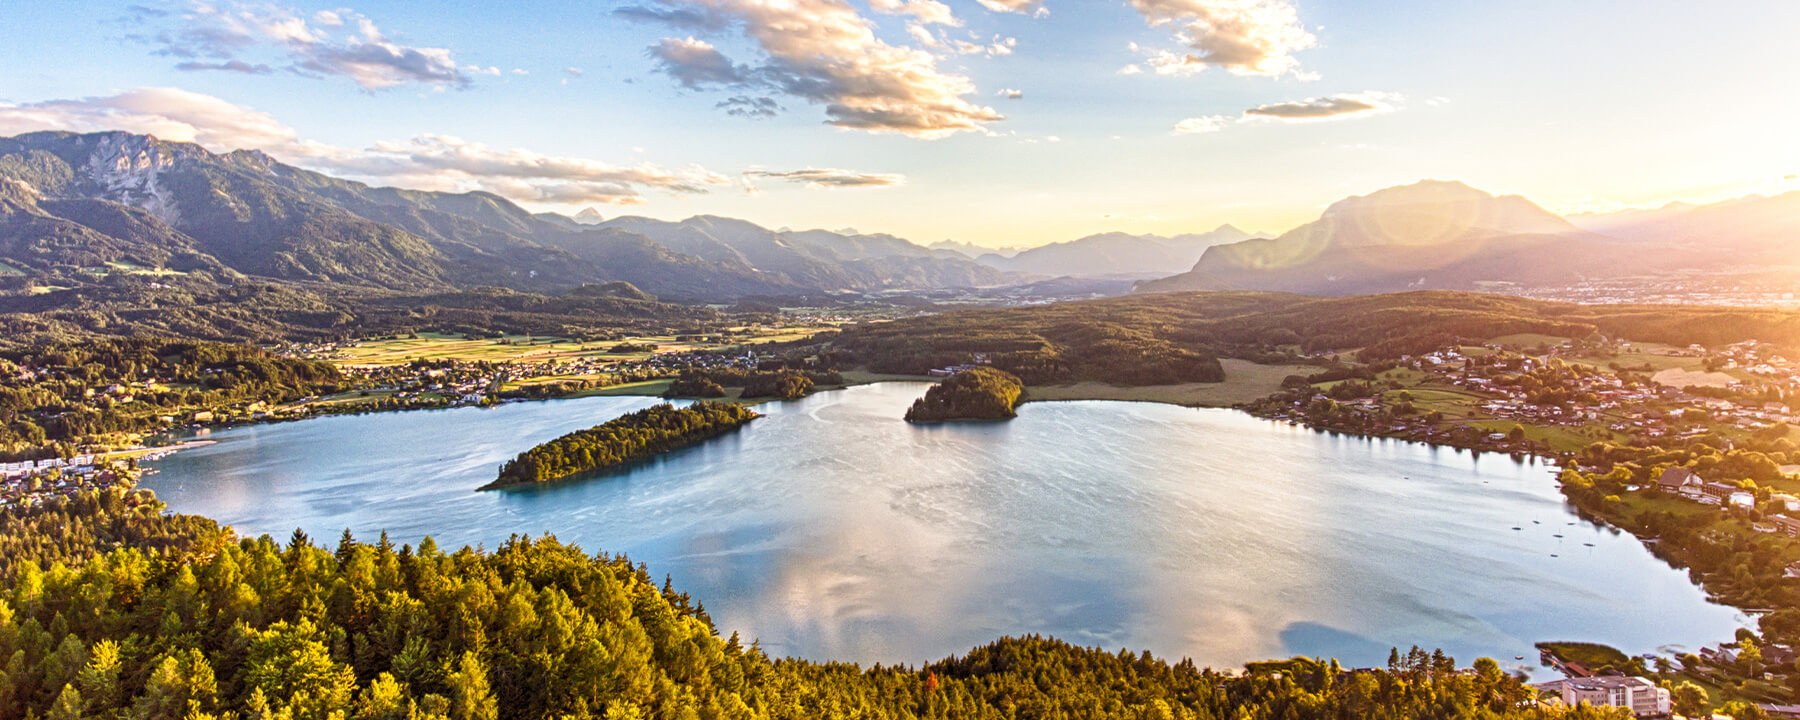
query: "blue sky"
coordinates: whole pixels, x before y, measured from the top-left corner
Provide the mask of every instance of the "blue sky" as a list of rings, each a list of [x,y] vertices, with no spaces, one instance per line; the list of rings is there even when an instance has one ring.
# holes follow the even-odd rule
[[[1800,52],[1789,37],[1800,24],[1800,3],[1782,0],[1695,4],[1645,0],[1521,1],[1173,0],[667,0],[529,3],[143,2],[7,3],[0,11],[0,134],[45,128],[150,130],[222,149],[256,146],[290,162],[379,184],[496,191],[535,209],[676,217],[705,213],[744,217],[770,226],[856,228],[930,241],[952,238],[990,245],[1035,245],[1107,230],[1168,233],[1206,230],[1223,223],[1277,231],[1308,220],[1335,199],[1426,178],[1457,179],[1496,193],[1520,193],[1558,211],[1646,205],[1799,189]],[[773,117],[737,118],[718,106],[733,96],[781,106]],[[1188,72],[1159,74],[1150,59],[1157,53]],[[232,62],[253,73],[178,68]]]

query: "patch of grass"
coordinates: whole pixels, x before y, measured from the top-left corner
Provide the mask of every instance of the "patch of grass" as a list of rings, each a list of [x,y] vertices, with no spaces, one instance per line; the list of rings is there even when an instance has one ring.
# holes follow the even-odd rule
[[[673,381],[668,379],[653,380],[617,385],[578,392],[568,397],[607,397],[630,396],[645,396],[658,397],[668,390]]]
[[[1570,338],[1537,333],[1520,333],[1491,338],[1489,342],[1502,347],[1515,349],[1535,347],[1541,345],[1554,347],[1570,340]]]
[[[1502,433],[1508,432],[1516,425],[1524,426],[1527,440],[1544,443],[1553,451],[1564,452],[1577,452],[1598,439],[1581,433],[1582,429],[1597,429],[1604,434],[1598,440],[1617,441],[1609,429],[1597,426],[1575,427],[1549,426],[1537,426],[1510,419],[1470,420],[1469,425],[1491,433],[1495,432]]]
[[[1667,386],[1679,388],[1694,386],[1722,388],[1730,386],[1741,381],[1741,378],[1722,372],[1707,372],[1700,370],[1681,368],[1670,368],[1659,371],[1651,377],[1652,381]]]
[[[1317,372],[1317,368],[1307,366],[1261,365],[1238,359],[1221,359],[1227,379],[1220,383],[1194,383],[1153,386],[1119,386],[1098,382],[1084,382],[1067,385],[1027,387],[1025,401],[1107,400],[1153,402],[1202,407],[1225,407],[1262,398],[1277,392],[1283,379],[1290,375],[1304,375]]]

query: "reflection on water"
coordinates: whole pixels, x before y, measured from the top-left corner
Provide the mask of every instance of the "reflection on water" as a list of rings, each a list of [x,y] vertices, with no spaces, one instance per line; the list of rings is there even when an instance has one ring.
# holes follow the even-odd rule
[[[1026,405],[1010,423],[912,427],[899,420],[920,386],[887,383],[763,407],[770,416],[717,441],[603,479],[502,493],[476,493],[506,458],[540,442],[656,402],[637,398],[597,398],[452,410],[330,418],[215,432],[218,444],[175,454],[146,483],[179,511],[209,515],[248,533],[284,537],[297,526],[326,541],[348,528],[366,540],[385,529],[398,542],[433,535],[442,545],[497,544],[513,534],[552,534],[588,549],[628,554],[703,601],[723,632],[740,631],[777,655],[887,663],[935,660],[1006,635],[1041,633],[1111,649],[1128,647],[1220,666],[1289,655],[1334,656],[1353,666],[1381,664],[1390,645],[1440,647],[1459,657],[1536,658],[1531,643],[1552,638],[1608,642],[1634,653],[1727,639],[1743,617],[1715,604],[1628,536],[1582,523],[1563,507],[1548,468],[1405,443],[1332,436],[1265,422],[1231,411],[1101,402]]]

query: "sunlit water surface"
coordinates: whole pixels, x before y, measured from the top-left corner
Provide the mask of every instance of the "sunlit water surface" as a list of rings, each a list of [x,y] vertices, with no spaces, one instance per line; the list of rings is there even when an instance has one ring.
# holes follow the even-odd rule
[[[173,454],[144,482],[179,511],[210,516],[248,533],[286,537],[296,526],[329,543],[347,528],[366,541],[385,529],[397,543],[433,536],[442,546],[497,545],[513,534],[551,534],[589,550],[628,554],[703,602],[723,632],[739,631],[775,655],[885,663],[931,661],[1007,635],[1048,634],[1086,645],[1139,649],[1219,666],[1294,654],[1339,658],[1348,665],[1381,665],[1391,645],[1441,647],[1466,662],[1481,655],[1536,664],[1532,643],[1553,638],[1605,642],[1635,653],[1727,640],[1745,618],[1717,604],[1628,536],[1582,522],[1565,507],[1545,466],[1406,443],[1335,436],[1258,420],[1238,412],[1110,402],[1030,403],[1009,423],[911,427],[899,419],[922,386],[882,383],[759,408],[769,415],[733,435],[600,479],[527,490],[477,493],[506,458],[543,441],[655,403],[644,398],[599,398],[319,419],[214,432],[216,444]]]

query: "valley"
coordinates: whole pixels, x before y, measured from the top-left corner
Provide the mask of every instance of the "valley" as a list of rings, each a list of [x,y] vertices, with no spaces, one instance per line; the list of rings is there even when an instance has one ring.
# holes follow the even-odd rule
[[[1800,720],[1800,134],[1793,132],[1800,3],[1358,3],[1321,0],[670,0],[426,3],[296,0],[96,0],[4,5],[0,94],[0,720]]]

